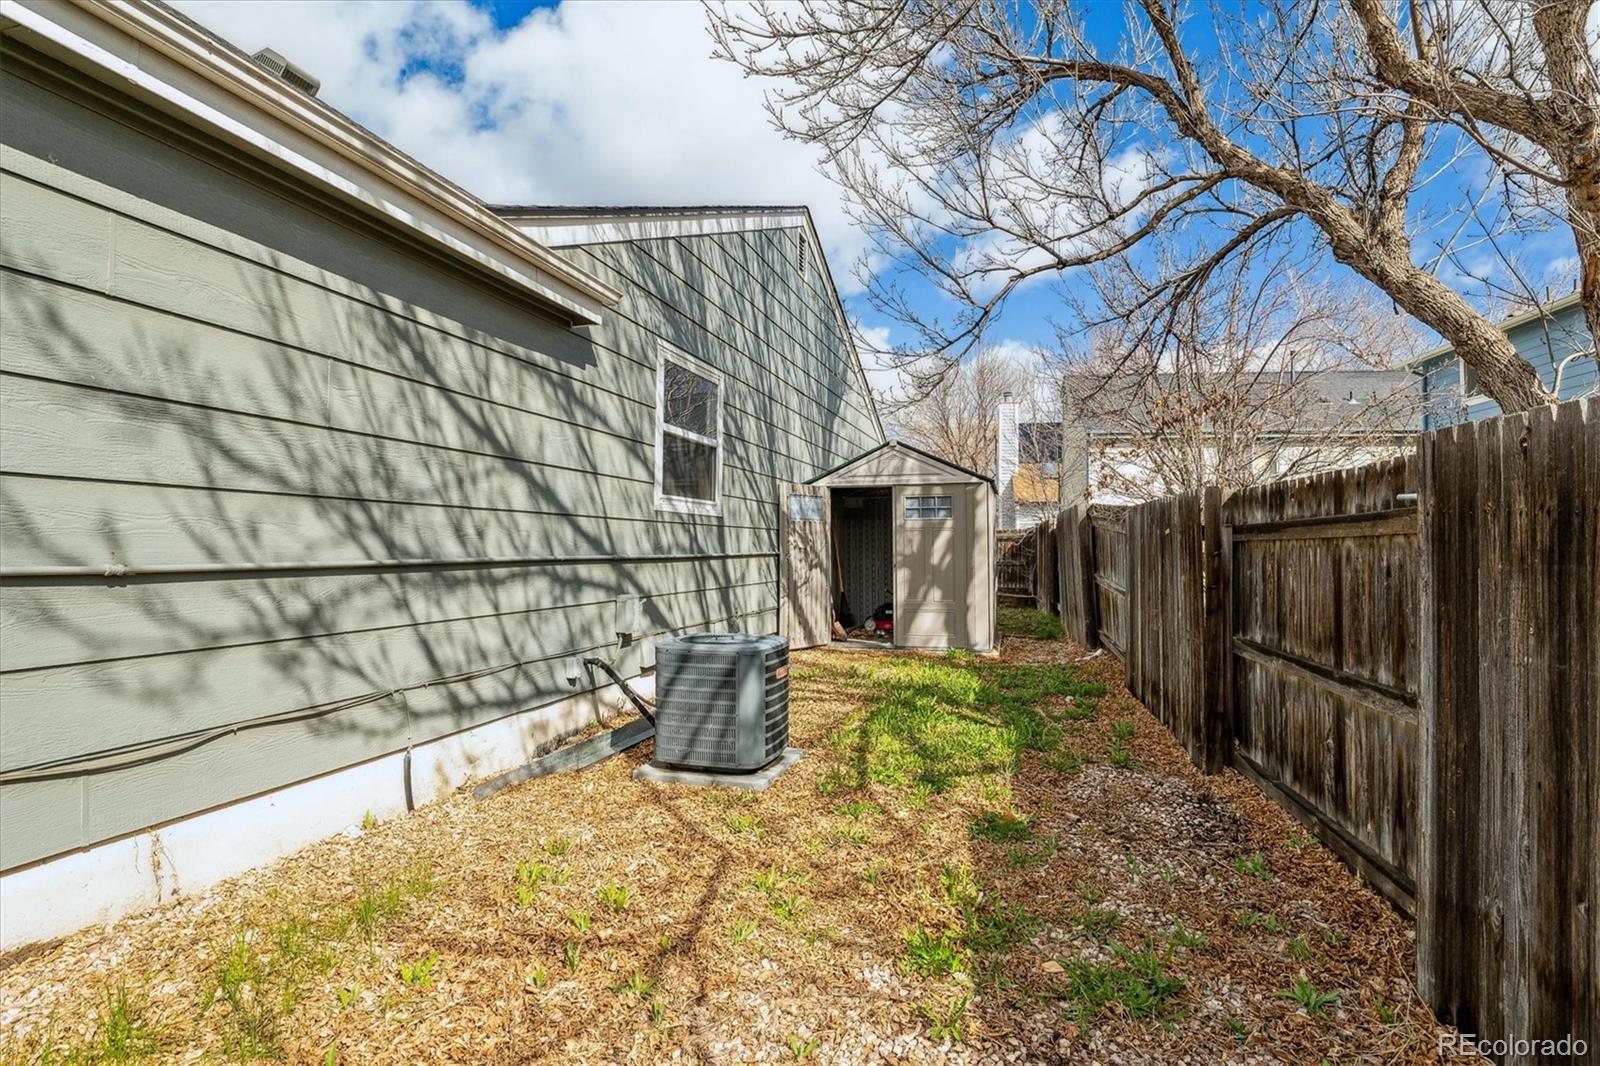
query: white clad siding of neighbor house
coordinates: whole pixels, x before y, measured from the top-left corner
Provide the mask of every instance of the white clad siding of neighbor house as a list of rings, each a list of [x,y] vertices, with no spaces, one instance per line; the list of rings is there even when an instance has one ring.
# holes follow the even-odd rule
[[[319,717],[233,732],[196,748],[120,770],[0,785],[0,870],[7,870],[252,796],[570,696],[564,657],[613,647],[616,595],[642,595],[648,634],[733,625],[764,632],[776,627],[776,483],[807,479],[882,440],[813,254],[796,278],[795,230],[609,244],[567,254],[625,292],[600,326],[573,332],[519,294],[356,216],[217,143],[97,89],[46,59],[8,46],[3,84],[0,484],[0,769],[13,770],[519,662],[522,667],[375,700]],[[712,366],[726,378],[721,515],[658,512],[654,497],[656,355],[663,340]]]

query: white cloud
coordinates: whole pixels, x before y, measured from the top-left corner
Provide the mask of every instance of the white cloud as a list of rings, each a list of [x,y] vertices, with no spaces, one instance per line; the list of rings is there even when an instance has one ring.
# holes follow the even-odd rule
[[[246,0],[176,0],[183,12],[247,51],[270,45],[323,81],[322,98],[489,202],[572,204],[805,204],[811,207],[842,292],[859,288],[849,268],[864,244],[858,230],[847,221],[837,187],[817,171],[814,150],[784,138],[768,125],[760,82],[744,78],[734,65],[713,59],[702,6],[689,3],[567,3],[552,11],[537,11],[508,32],[497,31],[485,12],[461,3],[420,0],[341,3]]]

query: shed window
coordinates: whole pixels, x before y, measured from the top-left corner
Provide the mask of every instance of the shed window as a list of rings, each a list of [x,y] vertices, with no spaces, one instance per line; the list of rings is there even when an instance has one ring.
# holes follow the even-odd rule
[[[948,495],[938,496],[906,496],[905,501],[905,518],[910,519],[948,519],[952,517],[952,497]]]
[[[683,353],[662,348],[658,379],[656,451],[656,498],[658,509],[717,515],[720,509],[721,431],[722,417],[721,398],[722,380],[719,374]]]

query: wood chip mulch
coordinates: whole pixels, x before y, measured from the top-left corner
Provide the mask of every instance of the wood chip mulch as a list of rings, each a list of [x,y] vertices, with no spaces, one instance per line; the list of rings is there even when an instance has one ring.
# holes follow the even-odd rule
[[[466,790],[403,819],[351,831],[201,894],[0,961],[0,1063],[69,1061],[59,1049],[96,1047],[119,992],[136,1023],[137,1061],[224,1062],[258,1055],[296,1063],[1026,1062],[1187,1063],[1439,1062],[1442,1027],[1416,997],[1411,925],[1237,774],[1202,777],[1156,721],[1124,692],[1116,662],[1061,641],[1006,640],[1001,663],[1064,663],[1109,687],[1091,720],[1064,726],[1089,760],[1056,770],[1031,750],[1013,775],[930,797],[908,797],[884,786],[840,793],[833,731],[877,697],[857,664],[885,653],[812,651],[795,654],[791,740],[808,754],[763,794],[635,784],[628,774],[651,755],[649,743],[585,771],[528,782],[479,803]],[[959,918],[940,890],[942,873],[966,867],[989,900],[1024,907],[1035,919],[1025,940],[968,974],[919,978],[902,965],[908,930],[951,927]],[[1135,1018],[1115,1004],[1085,1018],[1063,990],[1063,962],[1104,960],[1111,943],[1164,945],[1167,972],[1183,986],[1157,1017]],[[1036,862],[970,833],[973,816],[1004,801],[1056,846]],[[1114,721],[1132,719],[1131,766],[1106,761]],[[1295,980],[1337,997],[1317,1015],[1285,995]],[[226,995],[220,990],[229,957],[256,960]],[[1109,937],[1085,933],[1090,913],[1114,912]],[[932,1019],[955,1014],[962,1038],[933,1033]],[[852,799],[877,809],[840,812]],[[1180,928],[1194,946],[1172,947]]]

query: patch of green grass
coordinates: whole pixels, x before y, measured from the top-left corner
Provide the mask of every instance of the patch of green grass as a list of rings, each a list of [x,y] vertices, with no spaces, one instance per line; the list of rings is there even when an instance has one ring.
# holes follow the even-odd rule
[[[1309,960],[1312,955],[1312,950],[1303,936],[1295,936],[1287,941],[1285,947],[1286,954],[1295,961],[1304,962]]]
[[[563,962],[566,969],[569,973],[575,973],[580,965],[581,957],[579,945],[574,941],[569,940],[565,943],[563,951]]]
[[[1123,740],[1113,738],[1107,742],[1106,760],[1109,765],[1121,769],[1132,768],[1133,760],[1131,750]]]
[[[784,922],[791,923],[798,921],[803,914],[807,906],[804,897],[798,893],[773,893],[769,899],[769,908],[774,915]]]
[[[1274,993],[1277,997],[1292,1001],[1309,1016],[1317,1018],[1324,1017],[1328,1008],[1339,1003],[1341,997],[1338,992],[1321,992],[1306,976],[1300,976],[1287,988]]]
[[[655,980],[647,977],[637,969],[624,981],[610,986],[612,992],[619,994],[632,995],[642,1000],[651,998],[657,986]]]
[[[906,935],[904,950],[901,957],[901,965],[908,972],[929,978],[946,976],[962,968],[962,950],[957,936],[948,931],[934,932],[924,926],[918,926]]]
[[[1063,638],[1064,632],[1060,619],[1051,613],[1031,608],[1008,606],[999,607],[998,626],[1001,635],[1035,639],[1058,640]]]
[[[1104,900],[1104,892],[1094,885],[1087,881],[1080,880],[1074,885],[1079,896],[1085,903],[1095,904]]]
[[[409,963],[403,962],[398,965],[398,972],[403,984],[408,988],[415,989],[427,988],[433,985],[439,961],[439,955],[435,950],[423,958]]]
[[[1007,865],[1016,870],[1046,865],[1059,851],[1060,843],[1058,835],[1051,834],[1037,840],[1033,846],[1023,845],[1014,845],[1008,849],[1006,857]]]
[[[1043,761],[1048,768],[1065,776],[1071,776],[1080,771],[1091,759],[1083,750],[1073,745],[1067,744],[1045,755]]]
[[[1223,1024],[1226,1031],[1232,1036],[1240,1040],[1246,1040],[1250,1034],[1250,1028],[1244,1021],[1235,1017],[1229,1016],[1224,1018]]]
[[[1261,854],[1258,853],[1248,857],[1240,857],[1235,860],[1234,866],[1235,872],[1243,876],[1250,876],[1263,880],[1271,880],[1273,875],[1267,862]]]
[[[953,865],[948,863],[943,865],[939,877],[940,894],[949,903],[959,908],[975,906],[982,894],[971,869],[963,865]]]
[[[1136,724],[1132,719],[1120,718],[1112,723],[1111,732],[1114,738],[1125,741],[1132,738],[1136,732]]]
[[[548,970],[541,964],[535,963],[525,972],[525,978],[534,989],[544,989],[548,983]]]
[[[839,842],[848,846],[857,848],[866,846],[868,842],[868,832],[864,827],[852,824],[836,827],[833,834]]]
[[[1316,843],[1315,838],[1299,832],[1295,832],[1290,834],[1286,842],[1292,849],[1299,850],[1303,850],[1311,846]]]
[[[1068,1004],[1067,1012],[1084,1025],[1114,1004],[1126,1016],[1137,1019],[1152,1019],[1165,1015],[1171,1002],[1183,988],[1183,982],[1166,971],[1170,957],[1148,945],[1137,951],[1115,943],[1110,961],[1093,961],[1079,958],[1066,961],[1059,991]]]
[[[1097,941],[1105,941],[1120,924],[1122,918],[1118,912],[1110,908],[1104,908],[1090,905],[1073,917],[1072,921],[1085,936]]]
[[[794,1062],[804,1062],[809,1060],[819,1048],[821,1042],[820,1037],[803,1038],[798,1035],[790,1035],[787,1039],[786,1043]]]
[[[851,671],[874,685],[874,702],[829,737],[847,772],[834,785],[859,789],[875,783],[906,793],[910,802],[948,790],[969,778],[982,780],[1012,771],[1024,749],[1049,750],[1060,743],[1062,734],[1039,710],[1050,697],[1104,692],[1104,686],[1085,684],[1070,667],[1059,665],[1003,664],[895,657],[858,665]]]
[[[859,821],[869,816],[875,816],[882,813],[882,808],[878,805],[871,802],[856,800],[839,805],[834,811],[837,815]]]
[[[43,1065],[60,1063],[64,1066],[88,1066],[92,1064],[137,1062],[161,1052],[161,1036],[145,1016],[145,1006],[142,1000],[121,985],[107,993],[95,1015],[88,1045],[75,1049],[58,1048],[47,1035],[44,1043],[26,1063]]]
[[[601,905],[615,913],[621,913],[626,910],[634,895],[633,891],[624,886],[615,882],[611,882],[597,890],[596,896]]]
[[[592,926],[592,916],[589,912],[574,910],[567,915],[569,922],[580,935],[587,933]]]
[[[1386,1025],[1393,1024],[1396,1019],[1396,1014],[1392,1007],[1386,1003],[1385,998],[1382,994],[1375,994],[1373,1002],[1374,1012],[1380,1022]]]
[[[929,1023],[929,1031],[931,1038],[937,1041],[949,1040],[958,1043],[963,1042],[965,1016],[972,999],[972,992],[964,992],[938,1007],[925,1003],[919,1005],[919,1009]]]
[[[972,837],[999,843],[1018,843],[1028,841],[1032,838],[1031,820],[1027,817],[1005,812],[987,810],[971,819],[969,830]]]
[[[861,882],[867,885],[875,886],[881,883],[885,869],[885,865],[882,861],[871,864],[860,876]]]
[[[547,839],[543,844],[544,849],[552,858],[559,858],[569,851],[573,844],[571,839],[562,837]]]
[[[758,922],[754,919],[743,919],[730,926],[728,930],[728,935],[732,943],[737,945],[745,943],[751,939],[758,927]]]
[[[975,905],[964,910],[961,939],[964,947],[980,955],[993,955],[1005,951],[1029,939],[1037,928],[1040,920],[1024,905],[997,900],[987,905]]]
[[[232,941],[202,1001],[201,1013],[205,1014],[219,1002],[227,1008],[222,1018],[222,1041],[227,1052],[241,1061],[277,1057],[281,1054],[279,1024],[286,993],[268,970],[267,963],[246,935],[238,934]]]
[[[729,829],[737,834],[759,834],[763,827],[760,818],[753,814],[741,812],[728,815],[726,822]]]
[[[1181,920],[1174,920],[1172,938],[1172,942],[1186,949],[1194,950],[1203,947],[1207,941],[1206,933],[1186,928]]]

